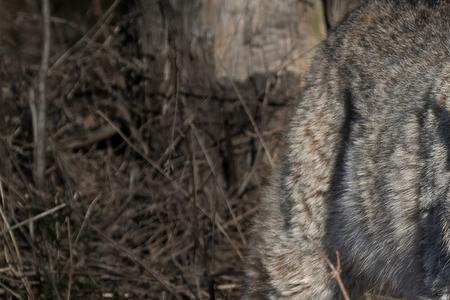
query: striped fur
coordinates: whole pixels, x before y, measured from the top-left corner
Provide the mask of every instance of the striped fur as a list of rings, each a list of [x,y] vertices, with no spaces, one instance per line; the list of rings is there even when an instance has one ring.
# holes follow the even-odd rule
[[[335,254],[338,250],[342,270],[341,277],[352,299],[361,298],[364,292],[371,291],[401,295],[409,299],[450,299],[450,38],[450,2],[442,0],[371,0],[357,8],[326,40],[316,54],[304,92],[299,102],[286,137],[286,147],[270,185],[263,194],[262,207],[255,221],[253,240],[248,259],[246,299],[341,299],[341,292],[327,265],[325,257],[336,263]]]

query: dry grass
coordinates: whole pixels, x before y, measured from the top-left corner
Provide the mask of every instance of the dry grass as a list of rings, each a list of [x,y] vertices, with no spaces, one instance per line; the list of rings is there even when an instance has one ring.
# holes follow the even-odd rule
[[[150,73],[140,52],[136,25],[138,14],[132,14],[119,18],[105,16],[70,49],[52,57],[47,84],[48,137],[46,179],[44,191],[38,190],[33,180],[33,127],[29,104],[37,67],[31,64],[18,66],[11,57],[3,57],[1,64],[1,99],[4,119],[0,126],[1,139],[0,148],[1,203],[0,208],[0,297],[8,299],[104,299],[236,299],[241,285],[243,261],[247,246],[249,221],[257,209],[258,190],[280,139],[289,95],[272,103],[269,98],[279,93],[272,87],[261,92],[245,83],[232,83],[231,95],[224,98],[211,92],[206,97],[193,95],[183,87],[175,86],[171,95],[162,95],[152,91]],[[263,81],[278,81],[275,77]]]

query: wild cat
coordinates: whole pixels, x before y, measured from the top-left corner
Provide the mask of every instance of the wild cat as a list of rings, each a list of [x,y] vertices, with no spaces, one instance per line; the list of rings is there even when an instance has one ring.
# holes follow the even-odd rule
[[[297,106],[286,137],[286,148],[262,200],[262,206],[255,221],[254,237],[248,261],[246,299],[341,299],[342,293],[326,261],[327,256],[334,264],[340,263],[342,281],[351,299],[360,299],[366,291],[392,293],[410,299],[450,299],[450,0],[371,0],[361,5],[328,37],[316,54],[303,95]]]

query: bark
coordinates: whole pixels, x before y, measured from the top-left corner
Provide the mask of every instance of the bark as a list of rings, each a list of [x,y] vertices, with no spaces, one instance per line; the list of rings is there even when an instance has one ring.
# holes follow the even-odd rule
[[[178,0],[156,1],[141,0],[143,11],[143,24],[142,29],[143,43],[142,48],[147,58],[150,71],[160,92],[172,94],[176,82],[184,89],[197,92],[207,91],[225,85],[228,80],[243,82],[257,75],[289,72],[300,78],[307,68],[310,50],[325,37],[325,26],[322,1],[273,0],[252,0],[232,1],[210,0]]]

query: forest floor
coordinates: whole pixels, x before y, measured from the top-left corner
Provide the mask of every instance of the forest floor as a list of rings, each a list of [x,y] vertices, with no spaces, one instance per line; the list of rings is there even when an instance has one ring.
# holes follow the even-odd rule
[[[287,95],[275,90],[280,78],[253,78],[246,83],[232,82],[233,95],[197,95],[176,85],[173,93],[163,94],[151,91],[149,72],[139,48],[134,16],[113,23],[94,27],[78,42],[60,56],[52,59],[47,84],[47,152],[46,183],[43,189],[36,187],[33,176],[33,136],[36,125],[34,107],[36,95],[34,85],[37,65],[18,65],[13,56],[2,56],[0,74],[1,102],[3,118],[0,124],[1,142],[0,210],[2,239],[0,254],[0,299],[237,299],[240,292],[245,253],[248,246],[250,221],[258,207],[259,190],[275,156],[287,117],[287,104],[299,88]],[[117,29],[113,32],[104,29],[106,25]],[[105,35],[102,43],[95,39],[100,35]],[[259,93],[261,84],[268,87]]]

